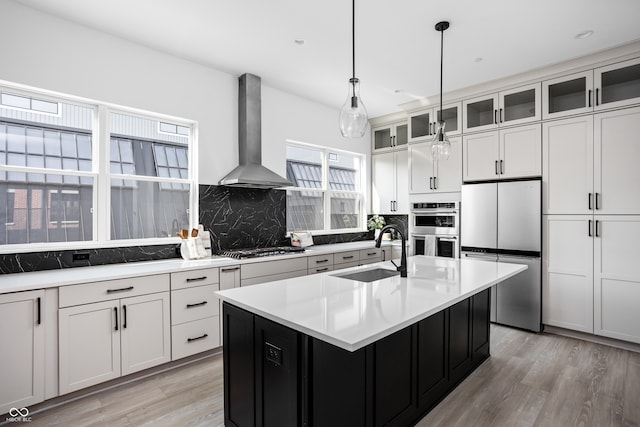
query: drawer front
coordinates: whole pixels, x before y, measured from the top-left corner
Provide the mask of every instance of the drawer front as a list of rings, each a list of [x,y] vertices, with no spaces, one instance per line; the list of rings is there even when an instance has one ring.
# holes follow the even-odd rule
[[[311,270],[312,269],[330,266],[334,264],[334,254],[325,254],[323,255],[319,255],[311,256],[307,257],[307,268]]]
[[[259,262],[241,265],[241,278],[242,280],[278,274],[292,271],[303,270],[307,271],[307,257],[300,257],[281,260],[267,260]]]
[[[312,274],[321,273],[334,270],[335,266],[329,265],[325,265],[327,266],[320,266],[308,269],[307,274]]]
[[[382,250],[379,248],[373,248],[367,249],[360,250],[360,263],[365,264],[373,262],[377,262],[382,260]]]
[[[272,281],[285,279],[308,275],[307,274],[307,269],[302,270],[292,271],[282,273],[265,276],[256,277],[245,279],[243,276],[241,279],[241,286],[245,286],[258,284]]]
[[[360,263],[359,261],[351,261],[353,262],[348,262],[334,265],[333,270],[346,269],[346,268],[355,267],[361,264]]]
[[[59,289],[59,307],[66,307],[84,304],[118,299],[128,297],[142,295],[159,292],[169,291],[169,274],[158,275],[144,276],[96,282],[86,283],[76,285],[62,286]]]
[[[172,290],[185,288],[219,283],[219,268],[208,268],[206,269],[202,269],[171,273],[171,288]]]
[[[219,326],[220,316],[214,316],[203,319],[172,326],[172,360],[178,359],[221,346],[220,345]]]
[[[348,251],[336,253],[334,255],[334,265],[346,263],[351,263],[356,262],[356,266],[359,261],[360,257],[358,249],[353,251]],[[340,267],[343,268],[345,267]]]
[[[219,301],[214,292],[218,290],[218,284],[195,287],[177,290],[171,292],[171,323],[174,325],[218,315],[219,313]]]

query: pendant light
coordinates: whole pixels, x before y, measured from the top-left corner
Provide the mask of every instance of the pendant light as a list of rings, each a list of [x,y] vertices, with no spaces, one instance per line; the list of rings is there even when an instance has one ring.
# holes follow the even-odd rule
[[[364,136],[368,120],[366,108],[360,97],[359,79],[355,75],[355,0],[352,0],[352,64],[353,74],[349,81],[349,90],[347,99],[340,112],[339,118],[340,130],[343,137],[356,138]]]
[[[442,100],[443,86],[443,34],[445,30],[449,28],[449,21],[442,21],[435,24],[435,29],[441,33],[441,46],[440,69],[440,107],[439,114],[436,114],[438,122],[437,123],[437,130],[431,144],[432,159],[436,160],[447,160],[451,151],[451,143],[445,132],[445,122],[443,116]]]

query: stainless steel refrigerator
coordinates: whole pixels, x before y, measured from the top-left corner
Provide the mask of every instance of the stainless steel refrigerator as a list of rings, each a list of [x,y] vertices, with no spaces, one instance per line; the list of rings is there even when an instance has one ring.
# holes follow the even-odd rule
[[[461,257],[522,264],[528,264],[527,270],[493,287],[492,291],[491,320],[497,323],[539,332],[541,328],[541,239],[541,181],[537,179],[499,182],[471,183],[462,185],[461,202]]]

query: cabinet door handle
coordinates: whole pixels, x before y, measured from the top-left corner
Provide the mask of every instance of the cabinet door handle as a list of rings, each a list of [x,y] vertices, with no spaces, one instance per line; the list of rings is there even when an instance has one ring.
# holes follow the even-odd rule
[[[118,326],[118,318],[117,307],[114,307],[115,326],[115,331],[118,331],[119,327]]]
[[[598,210],[600,209],[599,198],[600,200],[599,194],[601,194],[596,192],[595,195],[595,209]]]
[[[592,91],[590,88],[588,91],[588,107],[591,108],[592,106]]]
[[[328,259],[324,259],[322,260],[316,260],[316,264],[318,264],[325,263],[329,261]]]
[[[592,220],[588,220],[588,236],[591,237],[592,237]]]
[[[503,169],[504,161],[502,160],[500,160],[500,174],[504,174],[504,167]]]
[[[497,110],[494,110],[494,124],[498,124],[497,114]]]
[[[187,278],[186,281],[188,283],[193,282],[206,280],[208,278],[207,276],[203,276],[201,277],[191,278]]]
[[[499,175],[498,165],[498,161],[496,159],[495,164],[495,174],[498,175]]]
[[[596,88],[595,95],[595,104],[597,107],[600,103],[599,96],[599,88]]]
[[[438,186],[437,177],[433,177],[433,181],[434,183],[433,188],[434,190],[438,188]]]
[[[227,272],[236,271],[240,269],[240,267],[238,266],[234,267],[228,268],[221,268],[222,273],[223,272]]]
[[[600,221],[599,220],[595,220],[595,237],[600,237],[599,226]]]
[[[590,210],[594,209],[592,207],[593,196],[593,193],[588,193],[588,209]]]
[[[500,108],[499,111],[500,111],[499,115],[499,119],[500,123],[503,123],[503,108]]]
[[[127,316],[126,305],[123,305],[122,308],[122,313],[123,319],[122,324],[122,328],[125,329],[127,328]]]
[[[129,286],[129,287],[114,289],[107,289],[107,294],[122,292],[130,291],[134,289],[134,286]]]
[[[41,323],[41,297],[38,297],[37,300],[37,324],[40,325]]]
[[[187,309],[197,307],[206,305],[208,301],[203,301],[199,303],[189,304],[187,304],[186,307]]]
[[[188,338],[187,340],[189,343],[195,341],[203,339],[208,337],[208,333],[207,335],[206,333],[201,336],[193,338]]]
[[[430,189],[433,189],[433,177],[430,177]]]

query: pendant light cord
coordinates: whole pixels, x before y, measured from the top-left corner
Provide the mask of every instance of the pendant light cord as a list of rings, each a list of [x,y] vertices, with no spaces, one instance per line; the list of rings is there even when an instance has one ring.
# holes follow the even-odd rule
[[[443,37],[444,29],[442,29],[441,31],[440,29],[441,35],[441,49],[440,76],[440,117],[439,122],[443,121],[442,119],[443,113],[442,109],[443,105],[443,72]]]
[[[355,69],[355,0],[352,0],[352,69],[353,73],[352,77],[355,79],[356,78]],[[355,87],[355,82],[354,85]]]

